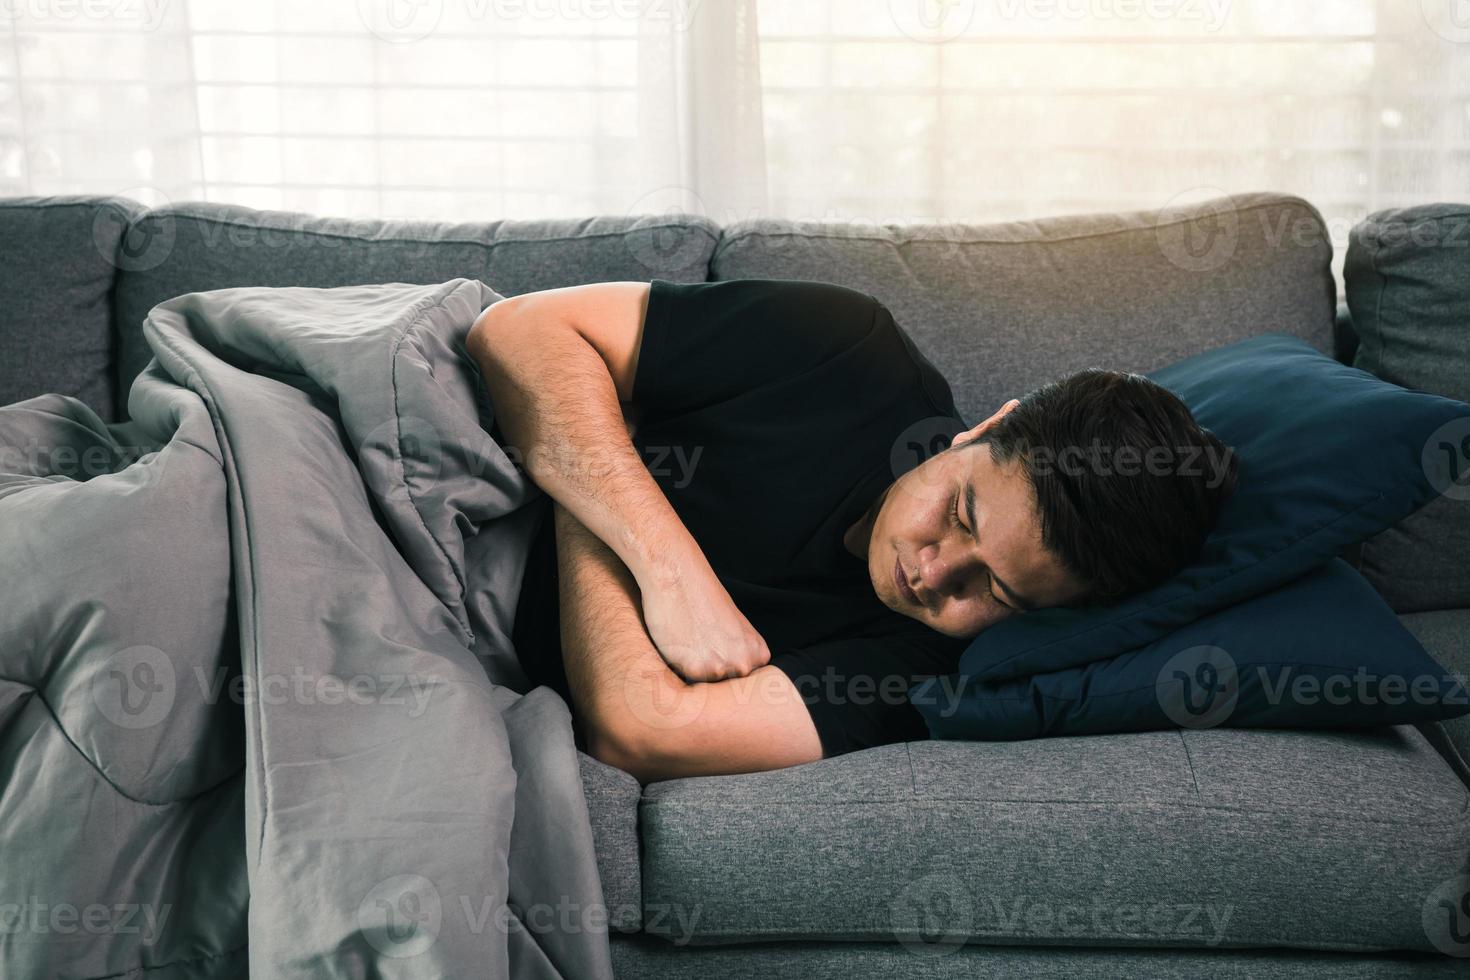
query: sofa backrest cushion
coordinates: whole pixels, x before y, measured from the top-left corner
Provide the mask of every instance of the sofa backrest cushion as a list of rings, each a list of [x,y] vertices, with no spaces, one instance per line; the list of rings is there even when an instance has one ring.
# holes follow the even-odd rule
[[[1344,270],[1347,299],[1359,343],[1353,364],[1401,386],[1470,401],[1470,204],[1433,204],[1375,213],[1352,229]],[[1470,607],[1470,499],[1470,427],[1470,422],[1443,435],[1435,451],[1448,453],[1459,469],[1460,482],[1422,510],[1362,545],[1360,570],[1399,612]]]
[[[681,215],[451,224],[419,221],[349,220],[192,202],[146,212],[129,228],[129,239],[137,244],[118,272],[117,310],[120,339],[118,395],[124,413],[128,388],[151,357],[140,328],[153,305],[183,293],[247,285],[324,287],[383,282],[436,283],[460,277],[479,279],[504,296],[597,281],[669,279],[675,281],[704,281],[718,232],[713,224],[702,218]]]
[[[122,236],[131,218],[142,211],[142,205],[118,197],[13,197],[0,202],[0,394],[0,405],[54,392],[77,397],[106,419],[112,419],[114,402],[112,292]]]
[[[711,279],[782,278],[830,281],[867,291],[885,304],[923,352],[950,380],[961,415],[972,423],[1046,381],[1091,366],[1143,372],[1261,332],[1287,332],[1331,353],[1335,298],[1330,239],[1318,211],[1297,197],[1254,193],[1154,211],[1060,217],[993,225],[870,225],[750,220],[726,228],[711,265]]]

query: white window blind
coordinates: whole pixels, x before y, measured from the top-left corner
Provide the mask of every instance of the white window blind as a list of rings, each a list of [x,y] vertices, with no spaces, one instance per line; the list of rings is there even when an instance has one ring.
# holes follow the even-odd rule
[[[1470,8],[1463,0],[540,0],[255,0],[0,0],[0,194],[125,193],[151,202],[198,199],[334,214],[478,220],[695,209],[721,221],[764,215],[869,222],[994,220],[1163,204],[1174,199],[1265,188],[1302,194],[1325,212],[1340,244],[1349,225],[1373,208],[1470,196]]]
[[[768,1],[760,5],[760,40],[772,210],[783,214],[882,221],[1007,219],[1163,204],[1223,192],[1274,190],[1301,194],[1319,206],[1337,233],[1374,208],[1470,196],[1470,4],[1411,0],[1178,0],[1058,0],[1051,2],[938,0],[808,4]]]

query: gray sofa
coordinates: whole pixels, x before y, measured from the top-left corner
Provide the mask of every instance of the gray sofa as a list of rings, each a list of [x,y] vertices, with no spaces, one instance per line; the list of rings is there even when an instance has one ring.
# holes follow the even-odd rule
[[[631,777],[584,757],[583,774],[621,977],[1057,976],[1464,976],[1470,928],[1470,718],[1360,733],[1192,730],[1009,743],[924,742],[890,746],[777,772],[638,785]],[[149,358],[138,328],[152,305],[180,293],[241,285],[332,285],[477,277],[506,295],[590,281],[767,277],[831,280],[879,297],[951,381],[961,412],[972,421],[1047,379],[1091,364],[1141,371],[1263,331],[1286,331],[1398,383],[1470,398],[1470,359],[1407,356],[1383,343],[1382,323],[1362,339],[1337,301],[1330,242],[1319,214],[1301,199],[1260,193],[1226,199],[1201,210],[1069,217],[992,226],[873,226],[747,221],[724,227],[691,215],[455,224],[342,220],[197,203],[152,210],[116,197],[0,200],[0,404],[52,390],[80,397],[107,419],[125,419],[128,384]],[[1467,528],[1465,509],[1436,504],[1435,524],[1406,524],[1351,554],[1431,651],[1451,669],[1470,673],[1470,601],[1464,589],[1464,556],[1435,550]],[[1382,278],[1394,275],[1380,237],[1363,233],[1348,258],[1349,292],[1361,280],[1363,310],[1386,317]],[[1451,345],[1470,343],[1470,322],[1429,298]],[[1467,255],[1443,250],[1449,286],[1470,297]],[[1413,583],[1416,561],[1430,584]]]

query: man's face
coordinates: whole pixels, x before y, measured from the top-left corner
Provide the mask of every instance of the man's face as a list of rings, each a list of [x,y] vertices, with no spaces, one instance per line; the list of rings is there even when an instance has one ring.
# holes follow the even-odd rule
[[[1063,569],[1058,559],[1043,548],[1034,490],[1020,462],[994,463],[988,445],[955,445],[900,477],[884,494],[873,516],[867,552],[868,571],[876,594],[889,608],[918,620],[940,632],[955,637],[972,637],[992,624],[1025,609],[1064,604],[1082,593],[1081,583]],[[972,439],[1009,408],[956,439]]]

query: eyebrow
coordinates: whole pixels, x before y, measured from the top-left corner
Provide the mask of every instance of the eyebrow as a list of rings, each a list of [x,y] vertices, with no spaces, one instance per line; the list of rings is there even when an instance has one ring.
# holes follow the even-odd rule
[[[1037,604],[1021,596],[1012,589],[994,572],[993,568],[988,568],[992,582],[999,587],[1019,610],[1029,611],[1037,608]],[[975,494],[972,484],[966,481],[964,492],[965,504],[971,537],[977,540],[975,512]]]

